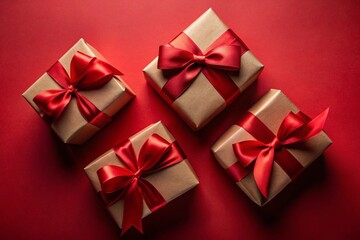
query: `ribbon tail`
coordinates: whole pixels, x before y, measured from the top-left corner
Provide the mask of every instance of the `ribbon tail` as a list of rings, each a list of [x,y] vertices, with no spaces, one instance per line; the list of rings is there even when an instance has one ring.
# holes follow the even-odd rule
[[[173,101],[183,94],[190,86],[195,80],[196,77],[198,76],[202,69],[202,67],[198,65],[194,64],[190,64],[182,70],[178,73],[177,73],[167,81],[166,82],[162,89],[162,93],[164,94]]]
[[[90,123],[100,128],[101,128],[111,121],[111,117],[100,111],[94,104],[81,94],[77,93],[76,95],[76,99],[79,110],[81,114],[84,118],[86,120]]]
[[[285,145],[292,144],[305,141],[310,138],[320,133],[322,130],[325,124],[325,122],[327,118],[329,110],[329,108],[326,109],[326,110],[321,113],[313,119],[307,123],[301,126],[288,135],[286,139],[282,142]]]
[[[143,204],[143,200],[142,193],[137,180],[134,180],[127,191],[125,195],[124,202],[124,206],[123,219],[121,236],[126,232],[132,227],[136,228],[139,232],[143,233],[142,224]]]
[[[139,182],[139,185],[141,189],[144,199],[144,200],[146,204],[152,212],[153,212],[164,206],[167,202],[166,201],[158,190],[149,182],[145,179],[141,179]]]
[[[266,198],[268,198],[268,196],[269,184],[272,170],[274,159],[274,150],[273,148],[269,148],[262,151],[261,151],[255,163],[254,170],[254,178],[257,185],[262,195]]]

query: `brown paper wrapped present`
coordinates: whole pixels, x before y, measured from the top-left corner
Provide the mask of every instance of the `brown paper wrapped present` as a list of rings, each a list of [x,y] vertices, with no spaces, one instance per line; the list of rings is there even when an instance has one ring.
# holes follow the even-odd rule
[[[159,93],[184,120],[192,129],[197,130],[204,126],[219,113],[253,82],[257,79],[263,68],[263,66],[241,40],[222,21],[215,13],[212,9],[209,9],[178,36],[168,44],[160,47],[159,56],[156,58],[147,66],[143,70],[148,83]],[[186,63],[182,62],[183,66],[172,72],[173,64],[163,64],[162,59],[173,61],[185,61],[184,58],[190,57]],[[188,48],[196,48],[192,54],[180,50],[185,41],[190,47]],[[218,52],[224,49],[231,49],[238,52],[232,55],[225,53],[219,58]],[[191,79],[183,80],[190,76],[185,71],[194,71],[194,67],[197,67],[196,74]],[[176,54],[184,54],[180,57],[169,57],[168,50]],[[226,60],[221,60],[231,58],[231,63]]]
[[[151,174],[141,175],[141,178],[149,182],[160,194],[163,198],[165,203],[170,201],[176,198],[199,184],[199,182],[191,166],[185,156],[183,154],[175,164],[169,166],[158,171],[152,171]],[[138,168],[141,168],[139,163],[144,146],[155,136],[159,137],[170,144],[177,144],[174,138],[165,126],[160,122],[158,122],[149,126],[128,139],[128,144],[132,145],[134,152],[134,157],[138,163]],[[100,193],[104,192],[100,179],[102,179],[99,172],[110,166],[113,168],[118,168],[118,166],[129,169],[125,164],[125,160],[122,156],[121,160],[115,147],[108,151],[91,163],[84,169],[96,191]],[[105,196],[104,200],[108,207],[108,210],[118,225],[125,232],[132,224],[125,223],[124,216],[126,196],[116,199],[110,204]],[[139,219],[148,215],[152,212],[146,202],[147,201],[143,201],[143,206],[140,210],[140,214]],[[145,153],[148,159],[151,154],[150,151]],[[141,223],[139,223],[140,226],[133,225],[141,231]],[[131,173],[131,178],[133,181],[136,176]],[[133,172],[138,171],[135,168]],[[124,144],[120,144],[123,148]],[[135,209],[127,209],[131,211]],[[132,199],[130,202],[134,202]]]
[[[51,120],[50,124],[52,128],[61,139],[66,143],[80,144],[84,142],[102,128],[106,123],[110,121],[112,116],[116,113],[128,102],[135,96],[131,89],[125,84],[118,74],[121,74],[108,63],[100,53],[82,39],[80,39],[77,43],[28,89],[22,95],[38,113],[43,117]],[[71,96],[71,99],[61,113],[56,113],[56,117],[50,118],[40,108],[38,104],[34,99],[41,94],[50,92],[57,93],[61,91],[63,95]],[[90,79],[97,82],[98,73],[98,69],[96,64],[100,63],[101,67],[105,67],[105,72],[102,80],[106,81],[94,87],[90,85],[85,86],[86,90],[76,89],[76,83],[71,84],[66,82],[60,86],[61,78],[73,79],[76,74],[71,71],[71,64],[73,69],[80,68],[72,62],[74,62],[75,56],[79,57],[78,66],[85,68],[84,72],[77,73],[84,75],[77,77],[80,79],[79,84],[85,85],[84,83],[80,83],[82,78],[89,76],[96,79]],[[93,107],[90,111],[86,106],[84,111],[88,111],[89,116],[96,116],[88,121],[80,110],[76,98],[80,95],[83,105]],[[50,98],[43,98],[41,102],[48,104]],[[58,104],[59,96],[50,99]],[[110,69],[115,69],[113,75],[107,75]],[[88,66],[83,65],[83,60],[87,61]],[[93,75],[85,73],[87,71],[93,71]],[[54,110],[50,104],[50,112]],[[60,80],[54,80],[55,78]]]
[[[239,122],[228,129],[217,141],[212,148],[215,158],[250,199],[261,206],[267,203],[281,191],[328,148],[332,143],[328,136],[321,130],[325,121],[327,114],[327,110],[312,120],[305,115],[279,90],[269,90],[254,106],[250,108],[246,116]],[[258,139],[269,136],[262,142]]]

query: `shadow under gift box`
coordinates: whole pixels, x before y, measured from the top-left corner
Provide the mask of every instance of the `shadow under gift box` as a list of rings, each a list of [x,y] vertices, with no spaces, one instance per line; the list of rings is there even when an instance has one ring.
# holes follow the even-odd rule
[[[226,102],[201,71],[193,83],[185,92],[172,102],[165,98],[165,99],[171,106],[193,130],[198,130],[203,127],[217,115],[226,108]],[[200,49],[203,52],[216,40],[225,32],[229,29],[216,14],[212,9],[209,9],[188,27],[183,31]],[[249,49],[241,55],[241,63],[240,70],[235,72],[226,72],[231,79],[239,89],[239,93],[245,90],[251,83],[255,81],[261,72],[264,66],[252,53]],[[150,86],[157,92],[161,94],[163,88],[168,80],[164,75],[162,70],[158,68],[158,56],[147,66],[143,70],[145,77]]]
[[[268,127],[275,136],[283,120],[291,112],[296,113],[300,111],[281,91],[272,89],[259,100],[249,111]],[[268,199],[263,197],[254,179],[253,170],[242,179],[236,183],[252,201],[261,206],[265,205],[288,185],[292,180],[276,161],[274,161],[269,185]],[[215,158],[225,170],[234,164],[238,162],[238,160],[233,149],[233,144],[244,141],[256,139],[250,133],[240,126],[235,124],[228,129],[216,142],[212,148]],[[293,148],[285,147],[305,169],[325,151],[330,146],[332,142],[323,130],[319,133],[304,142],[298,143]]]
[[[164,198],[167,203],[188,191],[199,184],[199,182],[190,164],[186,158],[184,160],[174,165],[145,177],[145,179],[151,183],[160,193]],[[148,140],[151,135],[156,134],[158,135],[170,143],[174,142],[175,140],[171,133],[168,130],[160,121],[151,125],[129,138],[137,157],[140,150],[144,143]],[[84,169],[96,191],[101,192],[101,185],[97,173],[98,170],[103,167],[108,165],[112,165],[124,167],[124,165],[115,154],[113,150],[111,149],[91,163]],[[120,200],[108,207],[108,211],[121,229],[123,222],[124,200]],[[151,212],[144,201],[143,208],[143,213],[142,217],[147,217]]]
[[[66,143],[79,144],[83,143],[100,130],[100,128],[86,121],[79,111],[75,98],[72,98],[70,102],[61,114],[60,117],[51,123],[51,127],[60,138]],[[119,110],[135,96],[133,92],[120,77],[117,75],[102,87],[94,90],[80,91],[78,92],[81,94],[91,102],[101,111],[111,117],[116,114]],[[35,96],[47,90],[59,90],[63,88],[49,76],[51,75],[46,72],[28,89],[22,95],[38,113],[43,117],[43,114],[37,105],[33,100]],[[73,57],[76,52],[81,52],[91,57],[95,57],[105,62],[108,62],[99,52],[90,45],[83,40],[85,39],[80,39],[74,46],[58,60],[65,69],[67,73],[70,73],[70,64]]]

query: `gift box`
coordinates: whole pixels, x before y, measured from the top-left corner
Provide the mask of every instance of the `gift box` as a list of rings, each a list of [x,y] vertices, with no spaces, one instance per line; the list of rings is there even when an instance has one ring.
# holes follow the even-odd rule
[[[201,16],[168,44],[160,46],[159,52],[159,56],[152,61],[143,71],[146,79],[149,84],[184,120],[193,130],[197,130],[203,127],[212,119],[217,115],[254,81],[255,81],[262,70],[263,66],[242,41],[215,13],[211,8]]]
[[[280,90],[270,90],[250,109],[240,121],[230,127],[216,142],[211,149],[215,157],[232,179],[245,193],[250,199],[259,205],[262,206],[271,200],[299,175],[330,146],[332,142],[322,129],[328,113],[328,109],[316,117],[311,119],[299,110]]]
[[[111,117],[116,113],[128,102],[136,95],[133,92],[120,77],[121,72],[109,64],[102,55],[82,39],[81,39],[45,73],[27,90],[22,95],[40,115],[42,117],[48,121],[55,133],[66,143],[81,144],[87,140],[109,122],[111,121]]]
[[[199,184],[199,182],[191,166],[174,138],[168,130],[160,121],[151,125],[108,151],[87,166],[85,171],[95,189],[100,195],[104,201],[108,210],[120,228],[122,228],[122,234],[132,226],[142,231],[141,219]]]

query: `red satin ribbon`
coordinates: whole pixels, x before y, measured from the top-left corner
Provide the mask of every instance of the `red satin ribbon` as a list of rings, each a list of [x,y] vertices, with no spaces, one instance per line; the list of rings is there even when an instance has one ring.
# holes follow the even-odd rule
[[[71,61],[70,68],[70,77],[60,62],[57,61],[47,72],[52,79],[64,89],[57,89],[47,90],[36,95],[33,100],[37,105],[41,111],[53,121],[57,120],[70,102],[71,98],[75,98],[80,112],[84,118],[90,123],[100,128],[111,120],[109,116],[102,112],[90,101],[79,92],[83,90],[92,90],[99,89],[111,80],[116,75],[121,75],[121,72],[109,64],[94,57],[92,57],[80,52],[76,52]]]
[[[159,51],[158,68],[163,70],[165,75],[169,75],[169,79],[162,88],[162,94],[172,102],[186,91],[201,71],[214,87],[225,100],[228,105],[240,92],[239,88],[227,74],[225,71],[239,71],[241,63],[241,55],[249,49],[246,46],[236,35],[231,29],[228,29],[203,53],[195,43],[184,33],[177,36],[171,43],[160,46]]]
[[[285,148],[290,147],[296,147],[296,143],[301,143],[318,134],[322,131],[329,109],[327,109],[312,120],[301,112],[295,113],[289,113],[282,122],[276,136],[254,115],[248,112],[245,118],[238,124],[253,136],[257,140],[244,141],[233,144],[233,149],[238,161],[226,170],[235,181],[240,181],[253,170],[254,178],[257,185],[264,198],[268,197],[269,182],[271,177],[273,162],[276,161],[292,180],[298,176],[302,171],[303,167],[291,153]]]
[[[176,142],[170,143],[158,135],[153,133],[144,144],[141,149],[137,158],[130,139],[114,147],[114,151],[125,167],[110,165],[101,168],[97,172],[102,189],[101,194],[108,207],[121,199],[124,199],[124,208],[122,230],[123,235],[132,225],[142,233],[143,199],[151,211],[155,211],[167,203],[158,190],[149,182],[144,178],[147,176],[178,163],[182,161],[185,157],[180,148]]]

